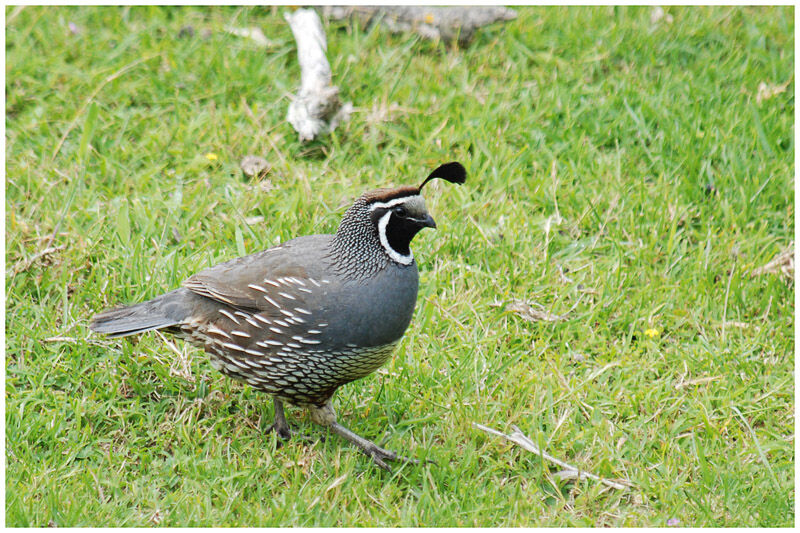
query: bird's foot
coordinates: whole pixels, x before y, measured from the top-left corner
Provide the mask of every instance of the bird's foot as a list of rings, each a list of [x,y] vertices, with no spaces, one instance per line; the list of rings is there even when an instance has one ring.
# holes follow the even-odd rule
[[[391,472],[391,468],[386,461],[394,461],[415,464],[419,464],[419,460],[399,455],[396,452],[382,448],[368,440],[364,439],[366,443],[363,447],[360,443],[355,443],[363,453],[371,457],[374,463],[381,468],[387,471]]]
[[[292,436],[292,431],[288,426],[282,426],[274,423],[267,427],[264,433],[268,434],[274,432],[275,432],[280,441],[285,441],[289,440]]]
[[[374,443],[356,434],[343,426],[336,421],[336,414],[329,400],[324,405],[311,407],[310,412],[312,420],[316,423],[329,428],[335,433],[355,445],[365,454],[370,457],[377,466],[387,471],[391,471],[391,468],[386,461],[398,461],[415,464],[419,464],[419,460],[404,457],[399,455],[395,452],[382,448]]]
[[[410,458],[400,455],[393,451],[385,449],[368,440],[361,437],[339,424],[335,422],[330,425],[331,430],[354,444],[365,454],[371,458],[376,465],[385,470],[391,472],[392,469],[386,461],[392,461],[419,464],[418,460]]]

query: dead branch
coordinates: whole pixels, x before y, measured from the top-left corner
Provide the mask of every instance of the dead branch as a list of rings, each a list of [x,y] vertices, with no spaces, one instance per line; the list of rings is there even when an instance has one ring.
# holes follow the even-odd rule
[[[325,33],[319,18],[314,9],[299,9],[293,13],[285,13],[284,17],[288,22],[297,42],[299,63],[301,68],[301,89],[293,98],[288,110],[287,120],[299,134],[300,141],[309,141],[334,130],[338,124],[346,120],[353,109],[351,103],[342,104],[339,99],[339,88],[331,85],[331,71],[326,55],[327,45]]]

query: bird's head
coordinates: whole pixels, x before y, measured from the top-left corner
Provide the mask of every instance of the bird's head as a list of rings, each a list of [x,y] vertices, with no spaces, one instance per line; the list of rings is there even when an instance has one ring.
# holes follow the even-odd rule
[[[348,212],[343,221],[343,226],[348,217],[360,213],[362,217],[366,216],[374,233],[378,238],[383,249],[392,260],[406,266],[413,262],[413,255],[410,249],[410,242],[420,230],[427,227],[436,228],[436,223],[427,210],[425,200],[421,193],[423,187],[432,179],[440,178],[453,183],[462,184],[466,179],[466,170],[459,162],[450,162],[437,167],[418,187],[406,186],[373,190],[362,195]]]

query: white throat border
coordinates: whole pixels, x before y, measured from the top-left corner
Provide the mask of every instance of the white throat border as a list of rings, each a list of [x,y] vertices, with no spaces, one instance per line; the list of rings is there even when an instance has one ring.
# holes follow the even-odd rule
[[[386,235],[386,230],[389,220],[392,215],[392,211],[389,211],[382,216],[378,223],[379,236],[380,242],[388,256],[396,262],[406,266],[411,264],[414,260],[413,253],[409,250],[409,255],[402,255],[392,248]]]

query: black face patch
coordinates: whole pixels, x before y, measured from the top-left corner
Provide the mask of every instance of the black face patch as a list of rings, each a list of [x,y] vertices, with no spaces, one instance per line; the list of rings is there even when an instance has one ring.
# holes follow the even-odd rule
[[[418,221],[400,215],[399,213],[393,212],[386,227],[386,237],[391,248],[401,255],[406,256],[410,254],[410,242],[423,226],[420,225]]]
[[[376,207],[370,214],[370,219],[383,246],[391,249],[386,251],[395,261],[404,262],[399,257],[411,259],[410,243],[418,232],[424,227],[432,225],[432,220],[426,212],[420,217],[419,213],[409,211],[409,206],[401,203],[388,207]]]

